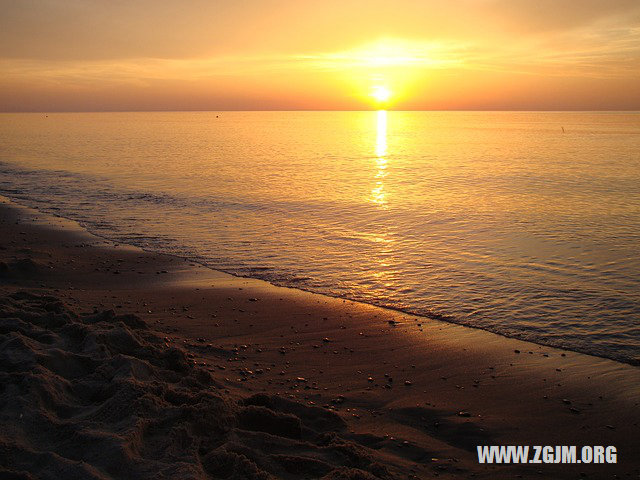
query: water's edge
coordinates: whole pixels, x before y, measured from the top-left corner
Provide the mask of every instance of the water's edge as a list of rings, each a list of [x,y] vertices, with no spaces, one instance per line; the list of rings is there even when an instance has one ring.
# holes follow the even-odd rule
[[[206,259],[173,253],[155,249],[118,238],[114,238],[97,232],[93,229],[90,222],[76,219],[57,213],[45,211],[36,206],[32,206],[22,203],[23,199],[17,199],[5,193],[0,193],[0,199],[5,200],[10,204],[31,210],[38,214],[61,219],[74,223],[93,236],[114,243],[131,246],[152,254],[166,255],[198,264],[210,270],[226,274],[238,278],[249,278],[261,281],[273,286],[287,288],[321,295],[332,298],[342,299],[411,315],[417,317],[458,325],[465,328],[485,331],[502,337],[526,342],[537,345],[575,352],[597,358],[602,358],[625,364],[640,367],[640,360],[596,353],[587,349],[575,348],[570,348],[558,342],[546,342],[528,338],[515,334],[509,335],[503,332],[458,321],[455,317],[434,312],[429,314],[413,311],[409,308],[401,308],[381,302],[366,301],[361,299],[338,295],[327,292],[262,278],[258,275],[240,275],[235,272],[213,267],[207,263]]]

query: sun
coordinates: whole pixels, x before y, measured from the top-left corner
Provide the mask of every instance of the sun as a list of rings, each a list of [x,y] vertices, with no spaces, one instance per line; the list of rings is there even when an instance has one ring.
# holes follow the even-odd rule
[[[387,87],[378,85],[373,87],[371,94],[371,96],[375,99],[380,103],[388,101],[391,97],[392,93]]]

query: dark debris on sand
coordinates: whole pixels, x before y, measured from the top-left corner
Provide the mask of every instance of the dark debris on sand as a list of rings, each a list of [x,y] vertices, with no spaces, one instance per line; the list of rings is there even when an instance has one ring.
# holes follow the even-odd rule
[[[305,405],[275,396],[261,394],[235,401],[210,373],[194,365],[181,349],[166,344],[160,334],[153,332],[136,315],[116,315],[112,310],[85,316],[77,315],[55,297],[20,292],[0,298],[0,477],[27,479],[282,479],[316,478],[336,480],[367,480],[401,478],[395,469],[376,460],[376,452],[346,438],[346,425],[338,415],[326,409]]]

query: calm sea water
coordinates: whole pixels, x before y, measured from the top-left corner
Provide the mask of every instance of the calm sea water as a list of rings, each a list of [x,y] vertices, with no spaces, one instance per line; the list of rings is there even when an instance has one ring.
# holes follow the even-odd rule
[[[97,234],[153,250],[180,254],[234,274],[262,278],[271,282],[392,307],[513,336],[631,362],[640,361],[640,113],[352,112],[225,112],[195,113],[5,114],[0,115],[0,193],[21,203],[77,220]]]

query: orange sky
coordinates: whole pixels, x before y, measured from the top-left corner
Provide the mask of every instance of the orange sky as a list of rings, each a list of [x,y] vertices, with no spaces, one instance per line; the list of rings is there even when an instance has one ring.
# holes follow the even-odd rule
[[[640,110],[640,2],[636,0],[466,0],[436,1],[384,0],[262,1],[62,0],[0,0],[0,111],[340,109],[407,109]],[[381,90],[390,92],[389,101],[379,102],[371,95]]]

